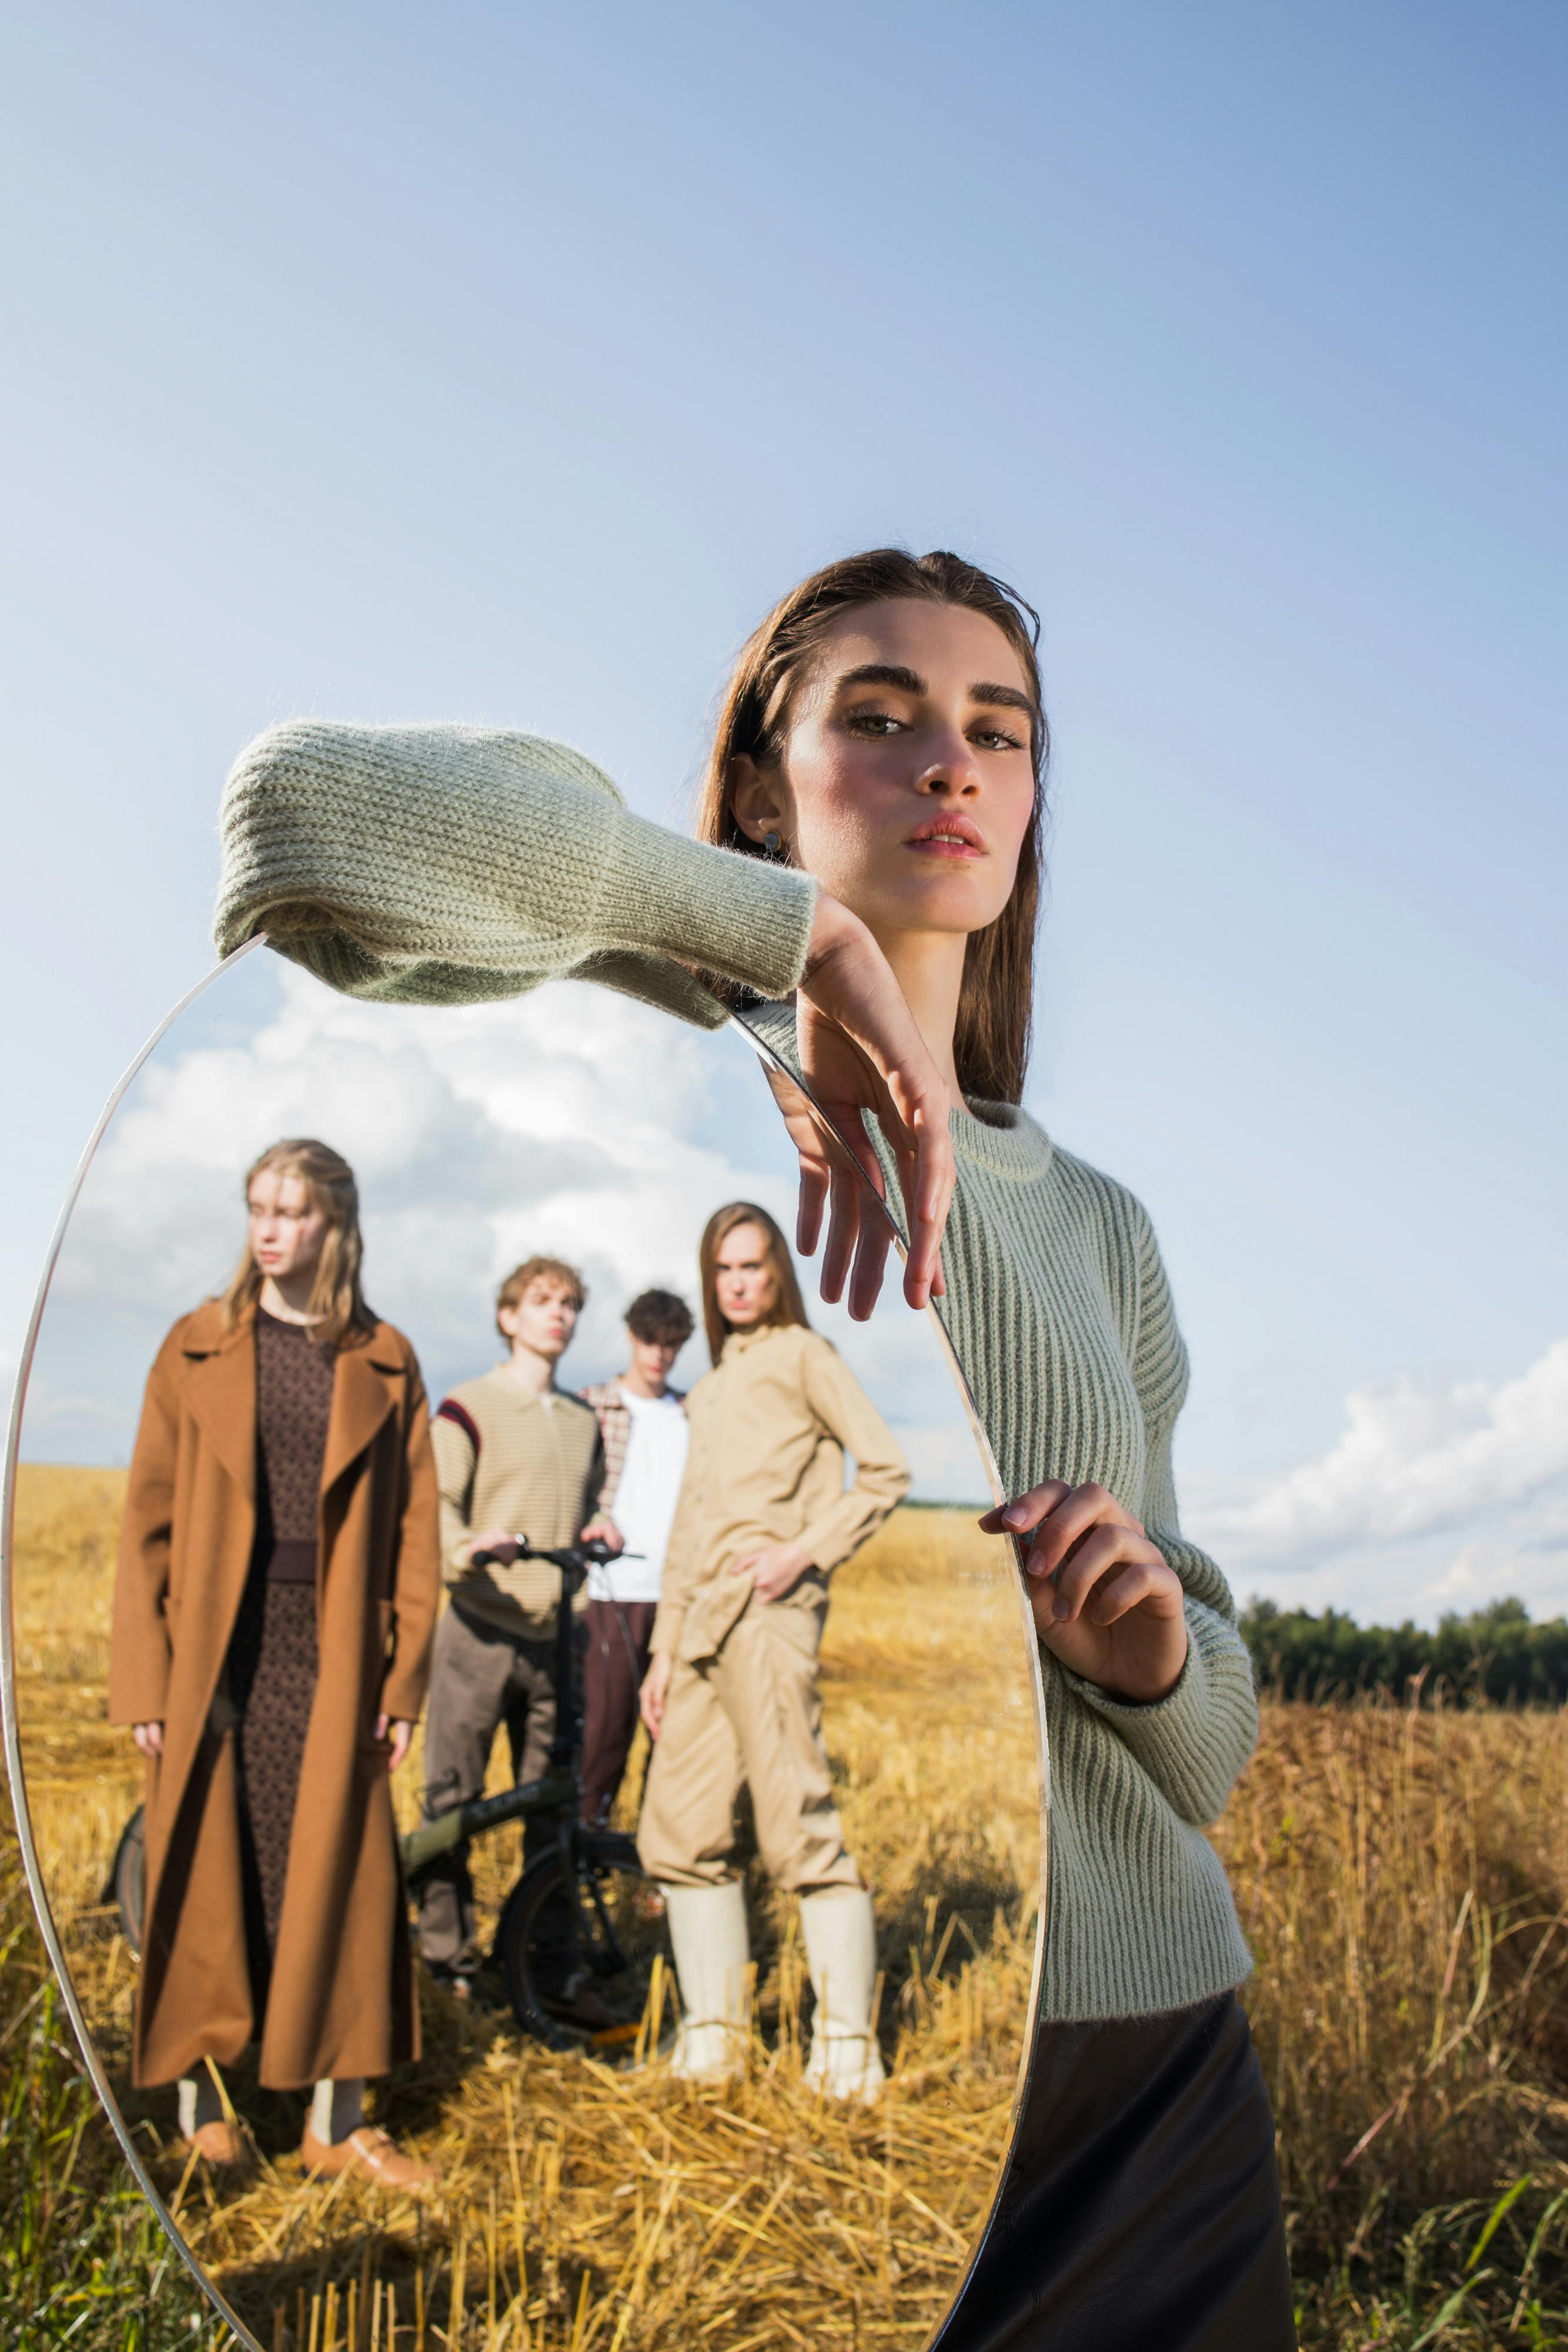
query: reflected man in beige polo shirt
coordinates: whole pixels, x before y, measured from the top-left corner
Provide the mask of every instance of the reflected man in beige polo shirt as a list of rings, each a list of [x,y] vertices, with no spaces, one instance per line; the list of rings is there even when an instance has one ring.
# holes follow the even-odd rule
[[[425,1818],[481,1794],[496,1731],[506,1723],[516,1784],[543,1776],[557,1719],[555,1639],[562,1581],[560,1570],[547,1562],[526,1560],[476,1566],[474,1554],[507,1553],[519,1533],[543,1549],[577,1542],[603,1483],[603,1452],[596,1416],[585,1402],[556,1386],[556,1368],[571,1339],[587,1293],[579,1272],[558,1259],[536,1255],[515,1269],[501,1285],[495,1314],[509,1353],[494,1370],[453,1390],[432,1420],[432,1438],[439,1486],[443,1570],[450,1600],[437,1627],[426,1718]],[[459,1998],[467,1998],[482,1961],[465,1844],[439,1859],[421,1894],[420,1951],[434,1975]],[[550,1991],[567,2014],[591,1998],[591,1987],[575,1984],[571,1947],[563,1936]],[[523,1853],[554,1832],[528,1822]]]

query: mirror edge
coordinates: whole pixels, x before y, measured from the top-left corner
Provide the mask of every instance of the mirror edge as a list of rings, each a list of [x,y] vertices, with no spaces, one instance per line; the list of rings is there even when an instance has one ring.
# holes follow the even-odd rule
[[[171,2245],[207,2302],[238,2343],[258,2352],[264,2350],[203,2268],[147,2171],[97,2052],[71,1979],[47,1895],[32,1828],[16,1710],[14,1592],[16,1481],[23,1417],[36,1349],[57,1265],[78,1198],[109,1124],[148,1059],[177,1020],[217,979],[267,941],[260,932],[210,969],[172,1007],[136,1055],[111,1091],[78,1161],[47,1247],[19,1355],[9,1417],[0,1509],[0,1726],[18,1845],[34,1912],[89,2081],[133,2178]]]
[[[957,2307],[998,2218],[1000,2200],[1031,2074],[1041,1993],[1049,1906],[1049,1832],[1050,1749],[1039,1645],[1022,1572],[1021,1548],[1015,1538],[1005,1538],[1015,1568],[1014,1591],[1030,1666],[1039,1780],[1040,1878],[1034,1950],[1029,1996],[1025,2010],[1019,2071],[1013,2098],[1007,2150],[999,2163],[992,2201],[953,2296],[925,2345],[924,2352],[936,2352],[949,2318]],[[961,1401],[996,1504],[1008,1500],[988,1433],[981,1422],[966,1370],[934,1300],[925,1309]],[[730,1023],[768,1069],[775,1070],[801,1093],[822,1129],[835,1140],[861,1181],[873,1189],[835,1124],[802,1078],[740,1013],[731,1011]],[[887,1201],[873,1193],[880,1213],[891,1229],[899,1258],[905,1255],[904,1237]]]

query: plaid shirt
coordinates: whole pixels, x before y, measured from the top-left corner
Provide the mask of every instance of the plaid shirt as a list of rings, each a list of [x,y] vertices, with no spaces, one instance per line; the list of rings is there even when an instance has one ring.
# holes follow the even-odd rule
[[[590,1385],[579,1393],[596,1413],[602,1441],[605,1464],[604,1479],[595,1507],[598,1511],[611,1515],[624,1466],[631,1434],[632,1416],[624,1400],[619,1378]],[[686,1393],[668,1387],[664,1395],[685,1406]]]

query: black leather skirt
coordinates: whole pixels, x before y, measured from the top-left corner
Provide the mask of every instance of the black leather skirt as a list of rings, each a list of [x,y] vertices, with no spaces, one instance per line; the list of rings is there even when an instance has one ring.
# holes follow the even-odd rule
[[[933,2352],[1294,2352],[1296,2342],[1270,2103],[1243,2011],[1233,1993],[1192,2008],[1141,2019],[1044,2025],[1039,2034],[1019,2133],[995,2218],[974,2270],[934,2344]]]

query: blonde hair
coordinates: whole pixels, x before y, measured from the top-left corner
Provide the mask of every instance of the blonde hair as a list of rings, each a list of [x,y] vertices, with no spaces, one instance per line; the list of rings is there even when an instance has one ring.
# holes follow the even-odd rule
[[[588,1290],[580,1271],[563,1260],[549,1255],[535,1255],[516,1266],[500,1286],[496,1299],[497,1330],[504,1338],[507,1337],[499,1322],[500,1310],[517,1307],[533,1283],[539,1278],[555,1278],[570,1291],[576,1309],[580,1314],[587,1303]]]
[[[711,1360],[716,1364],[733,1327],[720,1313],[716,1292],[716,1253],[729,1234],[742,1224],[754,1223],[763,1234],[768,1262],[775,1277],[776,1294],[772,1307],[759,1321],[760,1326],[810,1327],[793,1260],[784,1235],[773,1218],[760,1206],[744,1201],[729,1203],[714,1213],[704,1230],[699,1251],[703,1317]]]
[[[296,1178],[305,1186],[311,1206],[326,1218],[328,1225],[315,1273],[308,1306],[310,1338],[324,1346],[341,1347],[354,1335],[370,1336],[378,1321],[366,1304],[361,1285],[362,1247],[356,1180],[347,1160],[318,1139],[282,1139],[263,1151],[246,1173],[244,1192],[247,1204],[251,1186],[263,1172]],[[225,1326],[232,1328],[257,1301],[265,1277],[252,1253],[248,1233],[240,1260],[221,1301]]]
[[[721,702],[697,803],[695,828],[700,839],[755,857],[767,853],[738,826],[732,803],[735,761],[747,754],[762,769],[777,767],[787,748],[794,697],[831,627],[844,613],[873,603],[905,600],[962,607],[988,619],[1000,631],[1019,662],[1030,698],[1034,801],[1008,904],[992,922],[967,938],[954,1044],[955,1063],[963,1097],[1015,1104],[1020,1102],[1030,1043],[1034,950],[1044,881],[1047,771],[1051,748],[1038,663],[1039,617],[1020,595],[1000,580],[946,550],[920,555],[884,547],[836,561],[802,581],[764,619],[740,651]],[[727,1003],[737,1000],[737,985],[711,973],[703,975]]]

